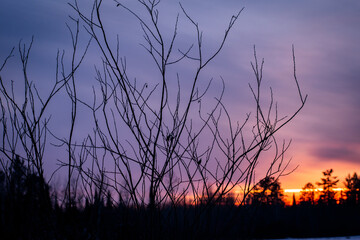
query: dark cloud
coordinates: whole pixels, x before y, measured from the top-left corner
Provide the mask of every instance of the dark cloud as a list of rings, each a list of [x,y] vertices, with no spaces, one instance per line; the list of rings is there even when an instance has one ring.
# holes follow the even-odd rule
[[[328,161],[335,160],[341,162],[346,162],[358,164],[360,163],[360,158],[359,151],[355,148],[350,147],[346,145],[340,145],[338,146],[317,146],[311,151],[311,155],[315,156],[320,161]]]

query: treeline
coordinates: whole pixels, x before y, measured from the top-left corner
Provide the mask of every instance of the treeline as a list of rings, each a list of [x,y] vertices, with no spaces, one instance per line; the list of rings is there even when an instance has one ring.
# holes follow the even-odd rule
[[[316,184],[324,190],[317,194],[314,185],[309,183],[304,186],[299,202],[295,201],[293,206],[285,206],[284,201],[284,196],[279,180],[272,177],[267,177],[260,181],[242,205],[237,205],[236,197],[233,193],[218,199],[217,204],[207,204],[206,199],[202,199],[196,202],[185,201],[181,204],[164,204],[155,212],[151,211],[144,205],[143,209],[134,208],[119,201],[114,201],[113,197],[110,192],[96,192],[89,198],[69,204],[58,199],[58,193],[47,184],[44,179],[31,172],[20,158],[16,158],[7,170],[0,172],[0,232],[1,239],[199,239],[232,239],[255,238],[306,237],[346,235],[360,234],[360,222],[359,187],[360,179],[356,173],[346,178],[345,183],[346,190],[338,198],[333,189],[338,184],[339,180],[332,176],[333,170],[323,171],[324,177]]]
[[[292,205],[300,204],[305,206],[312,205],[334,205],[338,204],[347,205],[360,205],[360,177],[355,171],[352,175],[348,174],[343,183],[345,187],[341,188],[338,186],[340,179],[333,175],[333,169],[330,169],[322,172],[323,176],[320,180],[314,184],[310,182],[306,183],[302,189],[299,199],[297,200],[293,194]],[[284,193],[281,187],[279,180],[272,177],[266,177],[257,184],[247,200],[247,204],[258,205],[285,205],[284,197]]]
[[[341,188],[340,191],[334,191],[338,184],[340,180],[336,176],[332,176],[333,172],[333,169],[330,169],[323,172],[323,176],[320,182],[316,182],[316,185],[310,182],[306,184],[302,189],[300,199],[300,204],[311,205],[333,205],[337,204],[354,205],[360,205],[360,177],[355,171],[352,176],[349,174],[345,179],[344,184],[345,188]],[[316,188],[317,185],[320,189],[320,190]]]

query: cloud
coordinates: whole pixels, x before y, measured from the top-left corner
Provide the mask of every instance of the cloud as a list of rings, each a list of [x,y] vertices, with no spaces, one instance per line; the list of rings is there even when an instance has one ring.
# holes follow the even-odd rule
[[[360,163],[360,160],[359,155],[360,157],[359,151],[357,151],[358,147],[354,147],[343,144],[341,146],[341,144],[337,146],[318,146],[314,147],[311,151],[311,155],[315,156],[320,161],[325,161],[334,160],[338,161],[343,162],[343,161],[351,163]]]

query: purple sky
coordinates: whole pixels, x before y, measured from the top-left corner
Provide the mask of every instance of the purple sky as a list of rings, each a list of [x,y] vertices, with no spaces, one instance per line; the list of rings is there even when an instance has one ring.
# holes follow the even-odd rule
[[[232,0],[224,1],[186,0],[180,1],[191,16],[198,21],[204,33],[204,43],[210,51],[219,42],[230,17],[243,7],[245,8],[232,32],[223,51],[207,72],[218,80],[220,75],[226,80],[226,102],[234,117],[241,119],[245,116],[243,110],[252,105],[247,83],[254,81],[250,63],[253,59],[252,52],[255,43],[259,58],[265,58],[264,81],[273,86],[275,95],[279,103],[280,111],[291,113],[299,104],[292,76],[292,64],[291,45],[295,45],[298,78],[303,91],[309,95],[304,111],[279,134],[282,138],[294,140],[292,146],[286,157],[292,157],[292,167],[300,165],[296,172],[280,180],[285,188],[300,188],[308,181],[314,182],[321,178],[321,171],[331,168],[335,169],[335,174],[343,180],[348,173],[360,172],[360,16],[360,2],[356,0],[323,0],[287,1],[283,0],[239,1]],[[32,1],[14,0],[1,0],[0,5],[0,61],[3,61],[13,46],[17,46],[20,39],[27,44],[33,35],[35,39],[29,67],[30,74],[38,86],[45,92],[47,84],[54,79],[56,53],[58,49],[69,49],[71,43],[65,22],[70,22],[67,15],[74,15],[72,9],[63,1],[36,0]],[[113,1],[106,1],[104,11],[109,29],[121,35],[122,52],[127,56],[129,68],[133,72],[137,70],[132,64],[137,63],[140,55],[143,51],[139,44],[143,42],[136,21],[128,21],[129,15],[119,15]],[[80,93],[86,96],[94,83],[93,78],[95,74],[92,66],[98,62],[95,52],[90,51],[79,75],[81,74]],[[180,10],[176,1],[164,1],[161,6],[162,29],[172,29],[176,12]],[[15,80],[20,76],[18,58],[13,58],[6,70],[0,75],[5,79]],[[57,131],[61,132],[61,121],[68,121],[62,112],[66,105],[57,100],[53,119],[59,119]],[[188,25],[184,16],[180,15],[179,31],[181,36],[194,36],[194,31]],[[49,156],[54,162],[47,163],[49,169],[53,169],[56,158],[53,154],[56,150],[50,150]],[[150,66],[144,65],[135,75],[141,78]]]

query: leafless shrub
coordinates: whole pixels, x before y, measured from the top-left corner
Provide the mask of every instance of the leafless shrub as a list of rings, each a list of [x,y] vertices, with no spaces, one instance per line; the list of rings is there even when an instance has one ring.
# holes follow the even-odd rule
[[[96,69],[99,92],[94,90],[94,99],[92,104],[82,101],[92,113],[94,122],[93,134],[86,139],[83,146],[88,154],[86,160],[92,164],[90,168],[83,164],[76,167],[83,175],[98,186],[105,184],[120,196],[120,201],[124,201],[121,196],[125,192],[129,197],[127,203],[138,208],[146,205],[151,209],[160,207],[164,203],[178,204],[183,202],[185,196],[193,199],[193,204],[197,204],[202,199],[207,198],[207,205],[214,203],[230,192],[236,186],[241,186],[243,194],[239,202],[242,203],[255,184],[255,169],[261,162],[261,153],[272,148],[274,155],[265,176],[282,175],[289,162],[283,157],[290,144],[284,142],[280,144],[276,138],[276,133],[293,119],[304,106],[307,96],[303,96],[296,76],[294,51],[294,81],[297,87],[300,103],[294,113],[287,117],[278,116],[277,106],[270,88],[270,103],[267,107],[262,104],[262,82],[264,61],[258,61],[254,46],[254,61],[252,65],[256,82],[249,86],[257,107],[252,114],[248,113],[245,122],[234,124],[223,100],[224,86],[211,109],[205,111],[203,106],[211,81],[206,85],[202,84],[201,74],[222,49],[230,32],[242,11],[232,16],[218,47],[210,54],[203,46],[202,32],[200,27],[180,3],[181,15],[192,24],[197,40],[186,49],[176,49],[177,45],[179,14],[176,19],[172,37],[167,42],[159,26],[160,12],[156,9],[160,1],[137,1],[149,15],[144,16],[116,0],[117,7],[128,12],[139,22],[143,32],[145,52],[151,56],[158,71],[158,82],[140,84],[129,76],[125,58],[119,51],[119,35],[115,47],[111,46],[112,41],[103,23],[102,8],[103,1],[94,1],[90,14],[83,11],[76,0],[71,6],[76,12],[101,53],[102,67]],[[190,62],[195,67],[190,89],[184,90],[182,74],[176,71],[177,87],[177,94],[169,94],[174,69],[184,62]],[[227,136],[219,124],[224,121],[228,122]],[[248,139],[244,134],[245,129],[250,129],[253,135]],[[107,168],[108,161],[112,162],[112,170]]]

